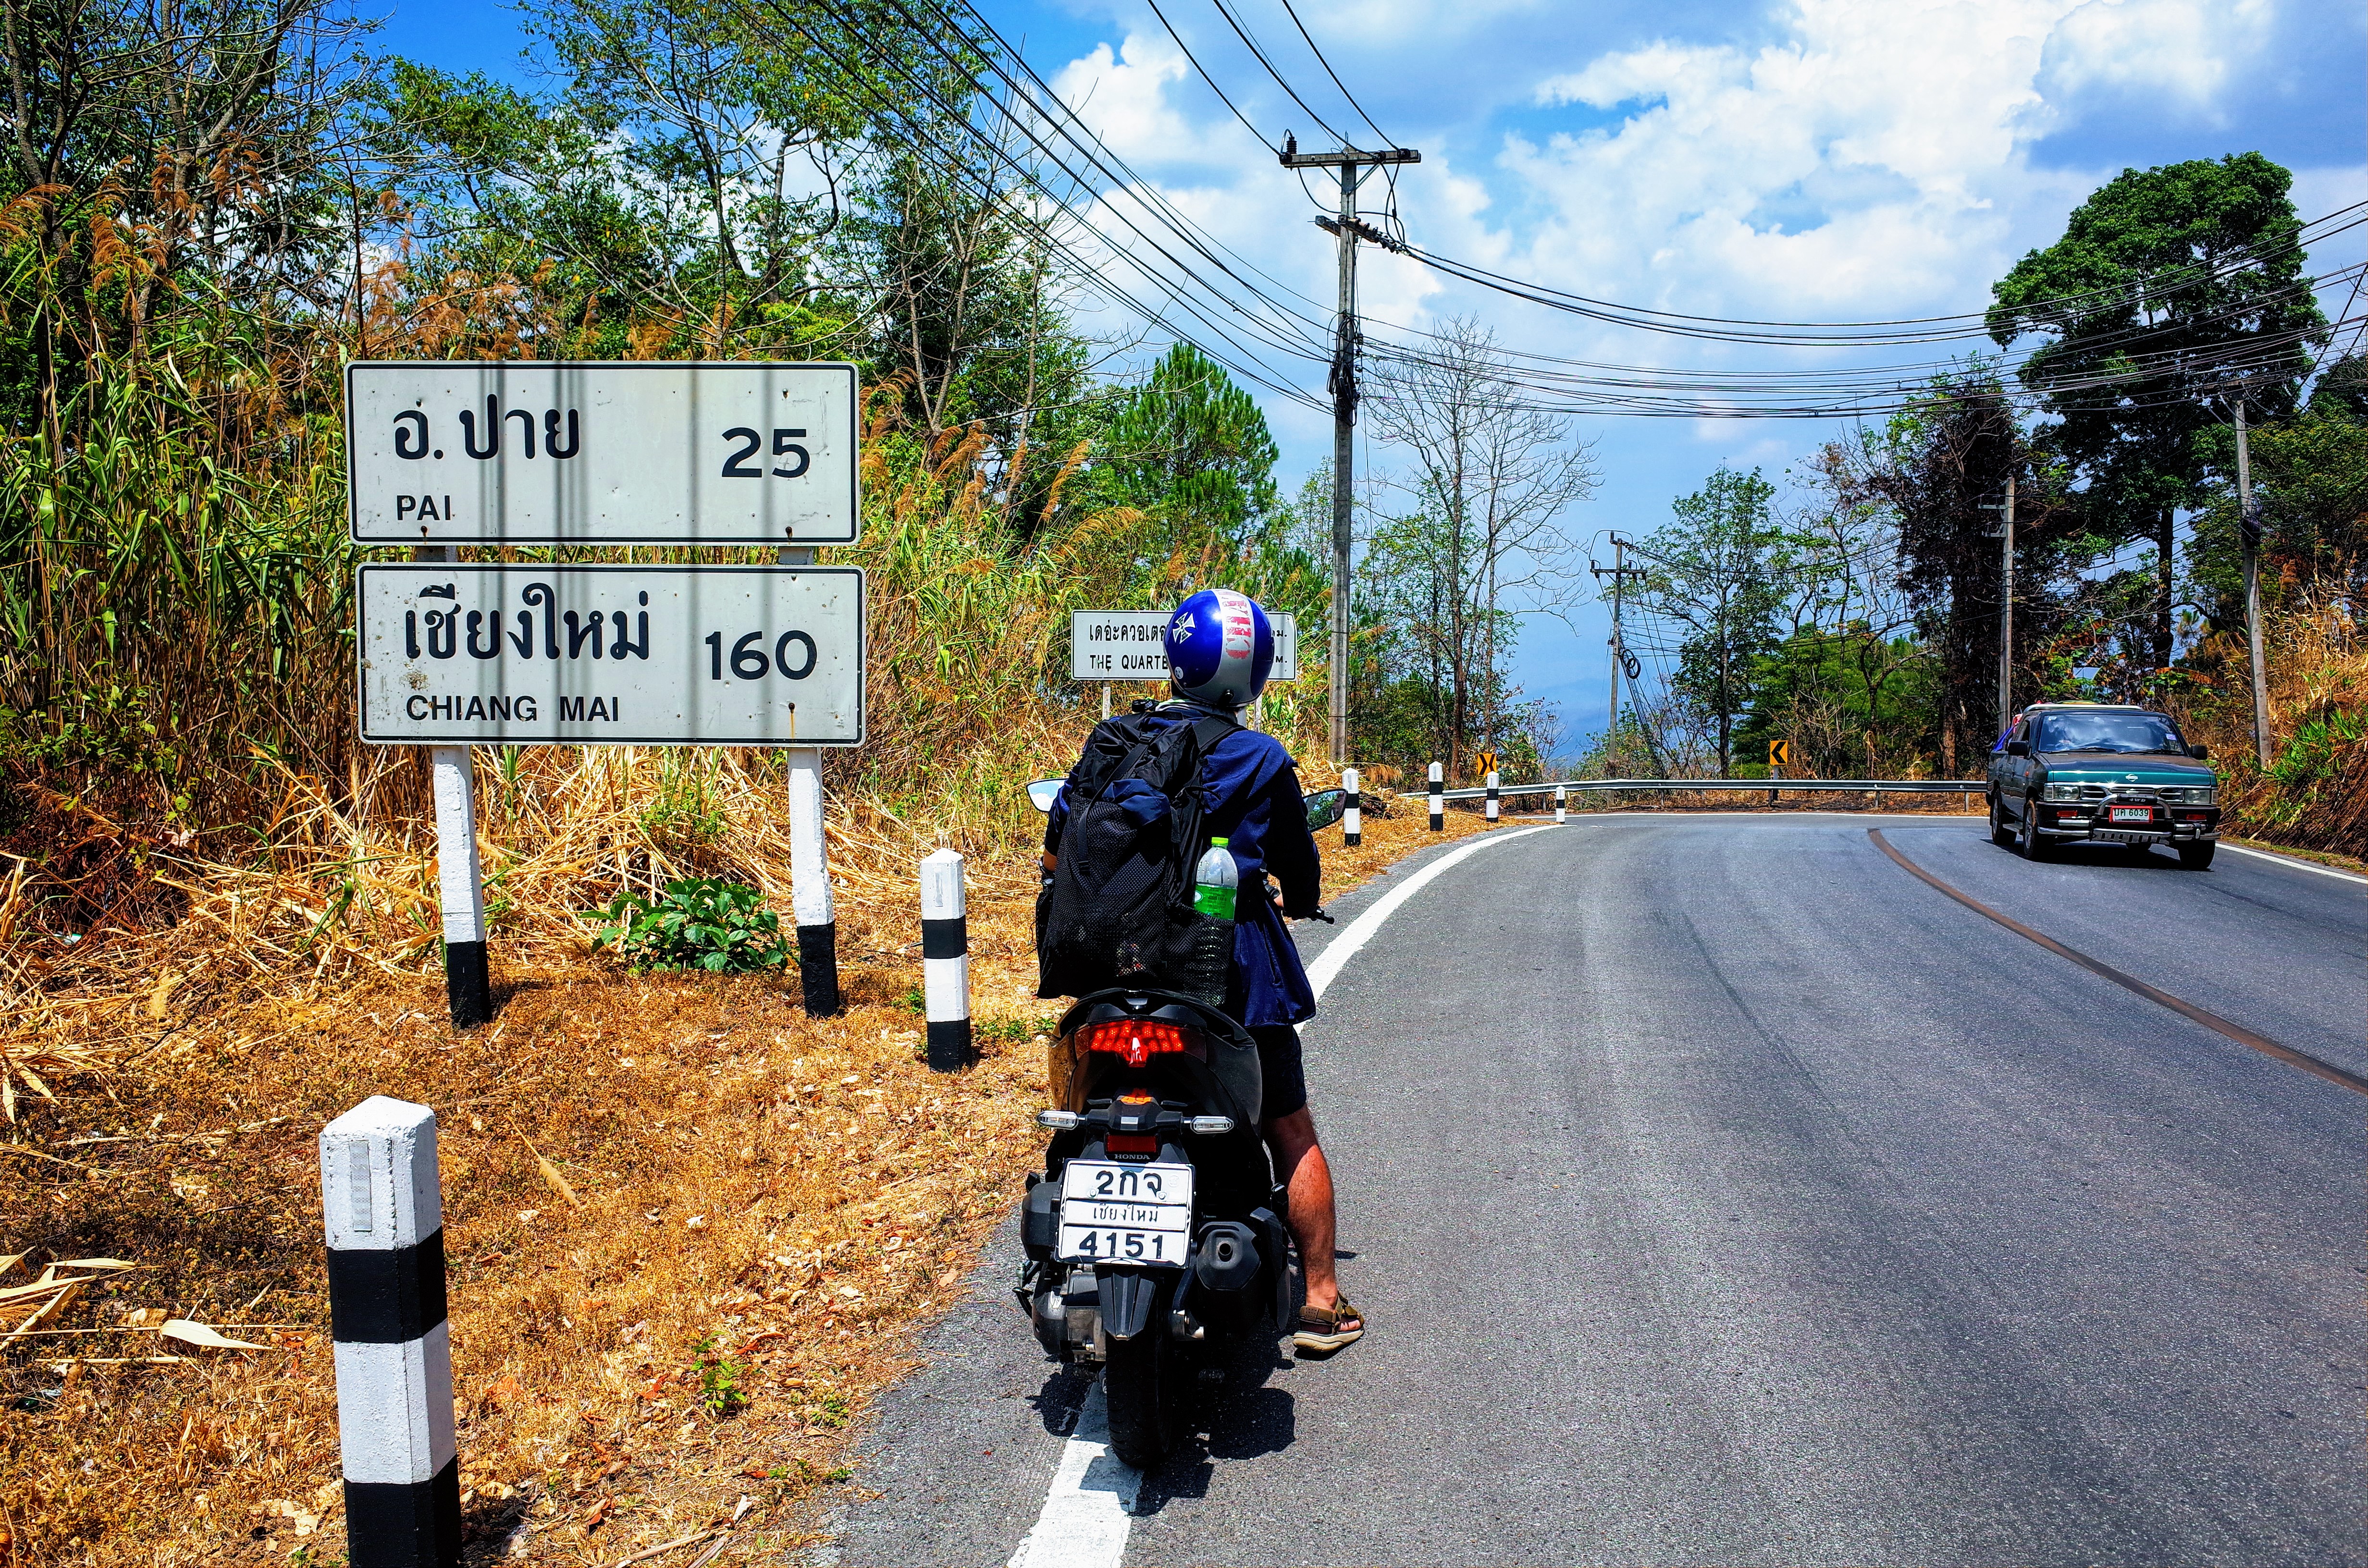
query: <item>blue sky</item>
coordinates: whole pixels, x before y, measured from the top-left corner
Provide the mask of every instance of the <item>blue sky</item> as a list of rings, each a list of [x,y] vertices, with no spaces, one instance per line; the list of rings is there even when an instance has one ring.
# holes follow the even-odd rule
[[[2306,219],[2368,198],[2368,22],[2358,5],[2323,0],[1815,0],[1764,6],[1666,1],[1570,6],[1523,0],[1297,0],[1299,15],[1349,88],[1394,140],[1424,154],[1397,182],[1398,210],[1411,243],[1562,289],[1664,310],[1771,320],[1866,320],[1980,311],[1991,282],[2027,249],[2050,243],[2086,193],[2123,168],[2257,149],[2295,171],[2295,202]],[[1146,5],[982,2],[987,16],[1136,170],[1238,254],[1313,300],[1331,298],[1333,253],[1297,183],[1194,74]],[[1601,485],[1565,520],[1575,537],[1650,529],[1719,462],[1778,472],[1843,429],[1838,422],[1583,419],[1574,434],[1592,443]],[[1474,313],[1521,349],[1660,368],[1793,369],[1816,362],[1801,351],[1713,349],[1542,311],[1367,251],[1361,301],[1371,316],[1413,327]],[[1326,141],[1310,115],[1363,131],[1275,0],[1229,0],[1308,107],[1292,104],[1234,37],[1210,0],[1161,0],[1185,42],[1264,137]],[[1513,671],[1529,694],[1557,703],[1576,738],[1602,723],[1607,667],[1602,608],[1582,602],[1530,620]],[[519,74],[515,13],[449,0],[393,0],[378,47],[450,68]],[[1267,397],[1289,488],[1330,449],[1328,419],[1295,403]],[[2315,272],[2361,259],[2364,230],[2351,230],[2312,256]],[[1368,440],[1359,461],[1389,472],[1404,459]],[[1318,396],[1323,368],[1276,362]],[[1130,324],[1110,310],[1093,319],[1114,335]]]

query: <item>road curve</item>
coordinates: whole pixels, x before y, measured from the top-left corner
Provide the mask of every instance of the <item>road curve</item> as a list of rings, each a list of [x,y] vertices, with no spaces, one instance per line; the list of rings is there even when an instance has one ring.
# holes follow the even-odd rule
[[[1870,824],[1931,875],[2076,949],[2318,1060],[2362,1074],[2368,886],[2225,853],[2208,873],[2102,850],[2034,866],[1988,845],[1977,818],[1672,814],[1589,815],[1453,866],[1407,903],[1342,970],[1307,1036],[1313,1100],[1343,1189],[1343,1280],[1375,1324],[1370,1339],[1326,1364],[1248,1356],[1210,1405],[1207,1441],[1143,1483],[1122,1551],[1127,1563],[1964,1563],[2354,1562],[2368,1559],[2362,1512],[2363,1123],[2362,1096],[2238,1044],[2052,953],[1916,881],[1867,839]],[[860,1479],[879,1496],[847,1508],[827,1561],[1003,1563],[1036,1521],[1086,1386],[1042,1362],[1006,1288],[1019,1257],[1008,1225],[917,1375],[887,1400]]]

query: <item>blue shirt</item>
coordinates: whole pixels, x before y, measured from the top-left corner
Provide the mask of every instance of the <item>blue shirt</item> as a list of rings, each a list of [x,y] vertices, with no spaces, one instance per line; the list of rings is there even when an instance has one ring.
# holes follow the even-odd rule
[[[1222,737],[1202,760],[1203,831],[1210,838],[1225,837],[1240,875],[1228,1011],[1248,1028],[1294,1025],[1315,1016],[1314,994],[1281,915],[1263,893],[1263,872],[1271,872],[1281,886],[1288,911],[1302,916],[1320,904],[1320,866],[1293,762],[1279,740],[1262,732],[1238,727]],[[1067,815],[1067,783],[1048,815],[1045,852],[1056,853]],[[1209,710],[1176,701],[1152,716],[1156,724],[1190,723]]]

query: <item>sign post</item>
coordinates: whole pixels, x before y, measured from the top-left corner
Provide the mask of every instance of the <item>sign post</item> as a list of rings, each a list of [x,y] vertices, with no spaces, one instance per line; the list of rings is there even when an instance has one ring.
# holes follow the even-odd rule
[[[821,748],[864,740],[865,582],[860,569],[814,567],[814,545],[856,543],[860,528],[856,368],[846,364],[355,362],[347,369],[349,534],[357,545],[411,545],[413,563],[360,566],[356,593],[360,730],[366,744],[427,744],[433,771],[449,996],[456,1027],[474,1027],[491,1015],[468,751],[470,744],[723,744],[788,747],[793,893],[807,1011],[835,1013],[840,1006],[822,812]],[[460,563],[458,546],[776,546],[774,566]]]
[[[1769,743],[1769,767],[1770,779],[1783,778],[1782,769],[1789,765],[1789,738],[1771,738]],[[1768,795],[1768,803],[1772,806],[1778,803],[1778,790],[1771,787]]]

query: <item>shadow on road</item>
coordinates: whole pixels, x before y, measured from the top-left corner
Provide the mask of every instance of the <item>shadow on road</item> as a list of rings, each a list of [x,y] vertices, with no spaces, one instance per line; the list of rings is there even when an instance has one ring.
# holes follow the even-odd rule
[[[1267,1384],[1273,1372],[1290,1366],[1272,1342],[1260,1340],[1243,1346],[1222,1369],[1224,1381],[1208,1382],[1195,1439],[1173,1456],[1160,1470],[1145,1477],[1133,1511],[1137,1517],[1156,1514],[1171,1499],[1205,1497],[1216,1461],[1252,1459],[1286,1449],[1295,1439],[1295,1399],[1288,1391]]]

